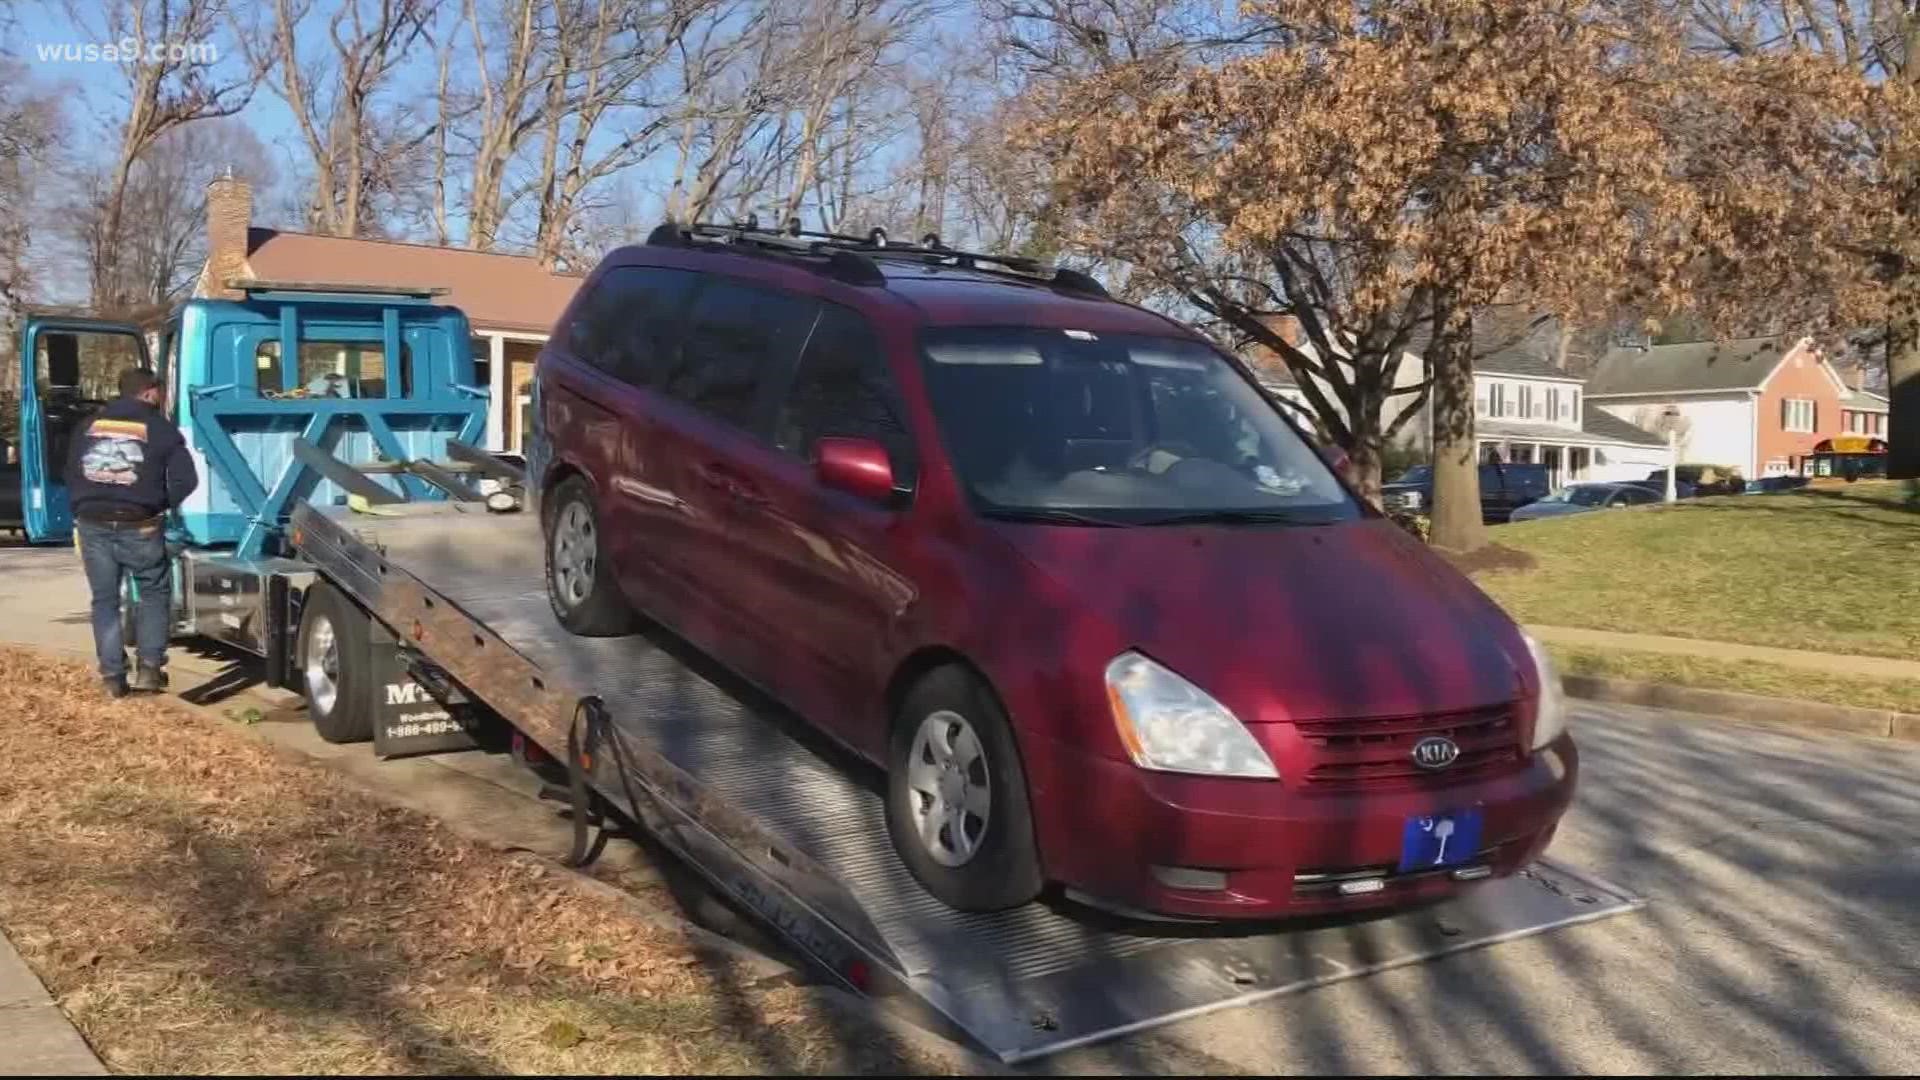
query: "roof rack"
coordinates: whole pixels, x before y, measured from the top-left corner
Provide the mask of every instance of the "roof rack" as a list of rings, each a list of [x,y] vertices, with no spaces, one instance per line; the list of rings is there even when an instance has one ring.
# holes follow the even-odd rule
[[[989,254],[952,248],[943,243],[937,233],[926,233],[916,245],[891,240],[885,229],[876,227],[863,236],[804,230],[798,218],[789,218],[782,229],[762,228],[753,214],[743,222],[734,224],[699,222],[684,225],[668,223],[656,227],[646,240],[649,245],[688,246],[701,243],[736,246],[751,251],[825,259],[829,270],[859,285],[884,285],[886,278],[879,271],[877,260],[905,261],[925,266],[959,268],[1009,276],[1099,298],[1110,296],[1097,280],[1080,271],[1053,267],[1026,256]]]

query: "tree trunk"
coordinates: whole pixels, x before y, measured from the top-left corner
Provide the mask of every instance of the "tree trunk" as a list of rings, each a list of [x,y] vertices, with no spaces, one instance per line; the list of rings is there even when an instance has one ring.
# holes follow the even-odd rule
[[[1464,554],[1486,544],[1478,480],[1478,465],[1474,434],[1474,396],[1472,370],[1473,341],[1470,312],[1451,306],[1443,309],[1430,353],[1433,384],[1433,498],[1430,543],[1437,548]]]
[[[1895,479],[1920,480],[1920,276],[1906,275],[1895,283],[1891,307],[1887,349],[1889,407],[1888,450],[1888,477]]]
[[[1374,425],[1370,430],[1353,430],[1353,444],[1347,450],[1349,463],[1346,478],[1363,498],[1377,509],[1381,506],[1381,495],[1384,440]]]

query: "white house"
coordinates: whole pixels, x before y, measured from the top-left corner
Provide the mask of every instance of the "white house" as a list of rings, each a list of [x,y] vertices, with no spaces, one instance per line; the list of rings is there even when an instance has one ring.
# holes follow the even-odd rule
[[[1587,402],[1583,380],[1565,373],[1550,357],[1557,329],[1549,324],[1517,343],[1476,360],[1474,378],[1476,403],[1475,436],[1479,456],[1484,460],[1545,464],[1555,485],[1578,481],[1640,480],[1669,463],[1665,438],[1621,420]],[[1312,410],[1296,381],[1276,360],[1257,353],[1250,360],[1271,395],[1311,418]],[[1396,436],[1396,445],[1429,452],[1432,444],[1432,402]],[[1393,385],[1409,392],[1427,377],[1424,358],[1405,352]],[[1388,407],[1389,421],[1399,405],[1391,398]]]
[[[1620,421],[1675,435],[1681,462],[1729,467],[1750,478],[1799,472],[1818,443],[1857,426],[1875,425],[1885,402],[1847,385],[1809,338],[1762,337],[1721,342],[1704,341],[1652,346],[1615,347],[1604,355],[1586,387],[1591,402]]]

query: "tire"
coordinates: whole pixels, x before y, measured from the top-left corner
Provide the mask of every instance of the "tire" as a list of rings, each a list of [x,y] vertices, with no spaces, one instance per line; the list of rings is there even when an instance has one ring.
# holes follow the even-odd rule
[[[593,637],[618,636],[631,632],[634,615],[616,584],[613,566],[601,548],[597,509],[586,481],[576,476],[563,481],[542,501],[545,513],[545,586],[554,615],[565,628],[578,635]]]
[[[894,720],[888,759],[887,821],[894,848],[923,887],[950,907],[965,911],[995,911],[1019,906],[1037,897],[1044,883],[1034,838],[1026,779],[1011,729],[992,692],[966,669],[949,665],[929,673],[911,688]],[[959,840],[943,806],[960,806]]]
[[[297,643],[295,674],[307,703],[309,717],[317,733],[328,743],[343,744],[365,742],[373,737],[377,689],[372,678],[371,619],[328,583],[317,583],[307,591]]]

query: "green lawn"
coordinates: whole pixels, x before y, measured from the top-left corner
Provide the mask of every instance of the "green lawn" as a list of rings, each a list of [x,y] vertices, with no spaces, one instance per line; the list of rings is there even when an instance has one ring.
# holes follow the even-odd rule
[[[1533,556],[1538,565],[1526,570],[1488,570],[1475,575],[1478,583],[1523,622],[1690,637],[1792,648],[1907,658],[1920,657],[1920,509],[1906,505],[1904,486],[1896,481],[1815,487],[1791,494],[1731,496],[1691,501],[1668,507],[1605,511],[1497,527],[1495,541]]]

